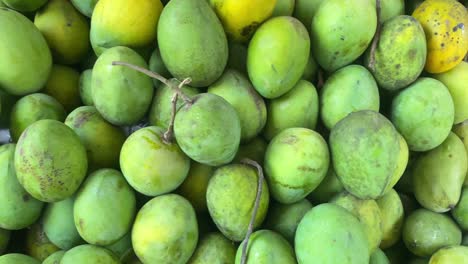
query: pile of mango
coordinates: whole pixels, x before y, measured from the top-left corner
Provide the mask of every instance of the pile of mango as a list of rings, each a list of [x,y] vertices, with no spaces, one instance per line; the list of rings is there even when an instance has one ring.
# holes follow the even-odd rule
[[[391,263],[468,264],[468,21],[467,1],[445,0],[37,0],[0,0],[0,129],[0,264],[140,264],[214,264],[218,263],[255,264],[379,264]]]

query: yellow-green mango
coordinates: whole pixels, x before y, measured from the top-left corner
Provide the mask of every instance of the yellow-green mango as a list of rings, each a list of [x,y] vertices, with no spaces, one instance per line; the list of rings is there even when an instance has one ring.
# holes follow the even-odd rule
[[[190,77],[192,86],[197,87],[204,87],[208,86],[218,79],[223,72],[228,60],[228,45],[227,38],[222,25],[215,12],[210,6],[208,1],[190,0],[172,0],[163,8],[157,30],[157,38],[160,52],[164,63],[172,76],[181,80]]]
[[[397,163],[394,173],[390,179],[387,186],[384,191],[384,193],[388,193],[399,181],[400,179],[403,175],[408,164],[409,157],[409,153],[408,146],[405,140],[401,135],[402,134],[398,134],[400,151],[399,152]]]
[[[310,39],[307,30],[303,24],[295,18],[287,16],[282,16],[269,19],[258,28],[254,34],[248,46],[247,61],[247,69],[249,77],[255,89],[264,97],[269,99],[276,98],[286,93],[293,88],[295,84],[299,81],[307,65],[310,51]]]
[[[459,202],[463,184],[465,180],[468,164],[467,154],[462,141],[457,137],[454,133],[450,132],[449,136],[441,145],[434,149],[421,155],[417,160],[413,172],[414,194],[419,203],[424,207],[435,212],[446,212],[452,209]]]
[[[312,54],[313,53],[310,53],[308,62],[305,69],[301,79],[311,82],[315,82],[318,71],[318,65]]]
[[[120,264],[119,259],[109,250],[98,246],[86,244],[85,245],[81,245],[73,248],[69,250],[65,253],[60,261],[60,264],[81,264],[93,263],[116,264]]]
[[[51,96],[55,98],[64,107],[67,112],[71,112],[73,110],[77,107],[81,105],[80,95],[79,94],[79,81],[80,75],[78,71],[73,68],[66,66],[54,64],[48,79],[42,92]]]
[[[436,252],[436,253],[432,255],[428,263],[429,264],[441,264],[464,263],[468,263],[468,247],[466,246],[450,246],[441,249]]]
[[[380,2],[381,6],[380,23],[384,23],[388,20],[400,15],[404,15],[405,9],[405,1],[403,0],[381,0]]]
[[[29,126],[22,134],[19,140],[15,151],[14,164],[18,181],[25,189],[29,193],[36,199],[46,202],[55,202],[63,200],[71,196],[78,188],[86,176],[87,167],[88,167],[85,147],[81,143],[79,138],[74,131],[64,124],[55,120],[46,119],[37,121]]]
[[[461,194],[460,199],[456,206],[455,207],[452,211],[452,215],[455,220],[459,226],[463,231],[468,231],[468,187],[464,187]]]
[[[187,176],[177,190],[177,192],[191,202],[196,212],[206,212],[207,208],[206,195],[208,183],[212,176],[215,168],[213,167],[202,164],[192,161],[190,165],[190,169]]]
[[[35,14],[34,23],[44,36],[49,46],[53,56],[54,62],[64,64],[75,64],[81,61],[85,56],[90,48],[89,37],[89,23],[85,16],[84,16],[76,10],[70,1],[66,0],[50,0]]]
[[[391,264],[389,260],[383,251],[379,248],[378,248],[371,254],[369,264]]]
[[[293,16],[300,20],[306,27],[309,31],[315,13],[323,1],[324,0],[295,0],[295,2]]]
[[[47,81],[52,67],[52,56],[46,41],[42,34],[30,20],[21,14],[11,9],[5,8],[0,8],[0,39],[5,40],[0,42],[0,56],[2,60],[0,67],[0,88],[9,93],[15,95],[24,95],[39,91]]]
[[[163,62],[162,59],[160,52],[158,48],[155,48],[151,54],[148,65],[149,65],[149,70],[158,74],[168,79],[171,77],[169,72]],[[158,79],[153,79],[154,86],[157,88],[160,87],[161,83]]]
[[[271,17],[282,16],[292,16],[293,12],[294,12],[295,2],[297,0],[277,0],[276,3],[275,7],[271,16]]]
[[[82,103],[85,105],[91,106],[94,105],[92,94],[91,86],[92,82],[92,69],[87,69],[80,74],[79,85],[79,92]]]
[[[208,234],[201,238],[194,253],[193,254],[187,264],[234,264],[235,260],[236,252],[236,248],[234,243],[228,239],[218,232],[213,232]]]
[[[389,248],[395,244],[401,237],[402,228],[404,219],[404,209],[403,204],[398,194],[395,190],[392,189],[383,196],[376,200],[378,206],[380,210],[381,220],[382,235],[382,239],[379,247],[383,249]]]
[[[327,173],[325,177],[317,187],[310,193],[308,197],[311,201],[319,203],[326,203],[336,195],[344,190],[344,188],[342,184],[336,175],[332,164],[330,164]]]
[[[322,3],[318,8],[312,20],[311,29],[311,45],[314,56],[320,66],[328,72],[332,72],[351,63],[363,54],[373,38],[377,25],[377,19],[375,6],[371,0],[329,0]]]
[[[91,17],[92,14],[96,4],[97,4],[98,0],[71,0],[71,2],[77,10],[81,12],[84,15],[88,17]]]
[[[41,220],[40,220],[34,224],[29,228],[27,229],[25,245],[25,253],[30,256],[41,261],[42,261],[55,252],[61,250],[50,241],[44,231],[43,224]]]
[[[233,161],[236,162],[240,162],[244,159],[247,158],[255,161],[261,165],[263,165],[265,152],[266,152],[267,145],[268,145],[266,140],[259,136],[246,143],[241,145],[240,145],[235,157]]]
[[[22,12],[31,12],[35,11],[45,4],[49,0],[2,0],[3,4],[8,7],[16,10]]]
[[[151,200],[142,207],[138,213],[135,220],[132,231],[132,244],[135,252],[139,259],[144,263],[186,263],[192,255],[195,250],[198,240],[199,235],[197,225],[197,221],[194,209],[186,199],[179,195],[175,194],[168,194],[156,197]]]
[[[453,127],[453,133],[454,133],[461,139],[464,144],[467,155],[468,153],[468,121],[465,121]],[[465,177],[464,186],[468,186],[468,170],[467,172],[467,176]]]
[[[8,254],[7,254],[0,256],[0,264],[40,264],[41,262],[34,258],[27,255],[16,253],[10,253]]]
[[[98,59],[93,67],[92,78],[92,97],[96,108],[99,112],[106,120],[115,125],[131,125],[137,123],[145,114],[150,106],[153,93],[153,84],[151,78],[139,72],[124,66],[112,66],[112,61],[122,61],[136,65],[144,68],[148,68],[147,64],[141,56],[130,48],[118,46],[106,50]],[[104,2],[100,0],[98,3]]]
[[[48,256],[42,263],[43,264],[60,264],[60,262],[66,252],[65,250],[59,250]]]

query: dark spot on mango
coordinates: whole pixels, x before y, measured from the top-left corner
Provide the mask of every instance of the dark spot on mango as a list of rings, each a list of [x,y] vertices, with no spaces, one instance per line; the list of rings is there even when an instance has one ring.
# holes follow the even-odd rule
[[[445,45],[445,43],[441,43],[441,47],[444,47]]]
[[[28,194],[24,194],[22,197],[23,201],[25,202],[29,201],[30,197]]]
[[[433,34],[437,36],[439,34],[437,32],[433,32],[435,33]]]
[[[254,30],[255,32],[255,30],[259,24],[258,22],[254,22],[249,25],[245,27],[241,30],[241,35],[244,36],[249,36]]]
[[[464,24],[462,23],[457,24],[455,27],[453,27],[452,31],[455,32],[459,29],[463,30],[464,28]]]
[[[396,64],[395,67],[396,69],[400,69],[401,65],[400,64]]]
[[[449,154],[448,157],[451,158],[452,158],[452,154]]]

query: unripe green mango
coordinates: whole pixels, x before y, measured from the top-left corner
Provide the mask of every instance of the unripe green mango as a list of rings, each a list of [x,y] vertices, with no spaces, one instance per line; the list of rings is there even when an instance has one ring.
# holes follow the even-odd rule
[[[81,245],[73,248],[67,251],[63,256],[59,264],[80,264],[95,263],[116,264],[120,264],[119,259],[109,250],[98,246],[86,244],[85,245]]]
[[[369,264],[391,264],[389,260],[383,251],[379,248],[378,248],[371,254]]]
[[[42,34],[33,23],[21,14],[13,10],[5,8],[0,8],[0,39],[5,40],[0,42],[0,56],[2,60],[0,67],[0,87],[8,93],[15,95],[24,95],[39,91],[47,81],[52,67],[52,56],[46,41]]]
[[[396,243],[401,237],[402,228],[404,220],[404,209],[403,204],[398,194],[395,190],[392,189],[380,198],[376,200],[378,206],[380,210],[381,217],[382,223],[381,227],[382,229],[382,240],[380,244],[380,248],[384,249],[388,248]]]
[[[468,247],[464,246],[450,246],[441,249],[436,252],[436,253],[432,255],[428,263],[429,264],[441,264],[464,263],[468,263]]]
[[[134,51],[126,47],[118,46],[106,50],[98,59],[93,67],[92,78],[92,95],[94,103],[97,109],[104,118],[111,123],[117,125],[131,125],[137,123],[145,114],[150,106],[153,93],[153,83],[149,77],[132,69],[122,66],[111,66],[113,61],[122,61],[136,65],[145,68],[149,68],[143,58]]]
[[[264,100],[256,91],[252,86],[249,80],[241,73],[232,69],[227,69],[216,82],[209,86],[207,92],[223,97],[226,101],[232,105],[236,111],[240,120],[241,128],[241,141],[246,142],[258,135],[265,125],[267,118],[267,112]]]
[[[310,51],[310,41],[308,32],[304,25],[298,20],[292,17],[286,16],[282,16],[269,19],[256,30],[249,44],[247,56],[247,68],[249,77],[254,87],[263,97],[271,99],[276,98],[286,93],[293,88],[295,84],[299,81],[307,65]]]
[[[192,161],[190,165],[190,169],[187,176],[183,182],[178,188],[177,192],[191,202],[196,212],[207,212],[206,195],[207,187],[210,180],[213,174],[215,168],[213,167],[198,163]]]
[[[60,250],[58,251],[57,251],[52,254],[45,259],[44,260],[42,263],[43,264],[60,264],[60,262],[66,252],[65,250]]]
[[[409,151],[408,146],[405,140],[402,135],[398,133],[400,151],[399,152],[397,163],[394,173],[390,179],[390,180],[384,192],[386,193],[396,185],[399,181],[403,175],[407,167],[409,160]]]
[[[25,245],[25,253],[30,256],[41,261],[42,261],[55,252],[61,250],[49,240],[44,231],[43,224],[41,220],[40,220],[34,224],[29,228],[27,229]]]
[[[79,81],[79,92],[81,100],[82,101],[84,105],[93,106],[94,104],[92,96],[91,83],[92,85],[92,69],[87,69],[81,73]]]
[[[250,142],[240,145],[235,157],[233,161],[236,162],[241,162],[243,158],[244,159],[247,158],[255,161],[261,165],[263,165],[265,152],[266,152],[267,145],[268,145],[266,140],[259,136],[250,141]]]
[[[128,231],[123,237],[112,244],[108,245],[106,248],[112,251],[118,258],[122,260],[126,254],[127,254],[131,251],[134,251],[132,250],[131,237],[131,231]]]
[[[311,201],[319,203],[326,203],[336,195],[344,190],[344,188],[342,184],[336,175],[332,164],[330,163],[327,173],[325,177],[317,187],[310,193],[308,197]]]
[[[197,227],[197,221],[194,209],[186,199],[176,194],[168,194],[156,197],[151,200],[142,207],[138,213],[135,220],[132,231],[132,244],[135,252],[139,259],[144,263],[186,263],[193,253],[196,247],[199,235]]]
[[[271,17],[282,16],[292,16],[293,12],[294,12],[295,2],[297,0],[277,0],[276,3],[275,7],[271,16]]]
[[[315,83],[318,70],[318,65],[312,54],[313,53],[310,53],[308,62],[305,69],[301,79],[306,80],[310,82],[314,82]]]
[[[381,0],[381,6],[380,23],[384,23],[388,20],[400,15],[404,15],[405,9],[405,1],[403,0]]]
[[[7,254],[0,256],[0,264],[40,264],[41,262],[36,259],[26,255],[17,253],[10,253],[8,254]]]
[[[351,63],[364,53],[373,38],[377,25],[377,19],[375,6],[371,0],[353,0],[349,1],[343,0],[329,0],[322,3],[318,8],[312,20],[311,29],[311,42],[312,52],[319,65],[327,71],[332,72]]]
[[[17,142],[21,134],[28,126],[36,121],[44,119],[51,119],[61,121],[61,122],[65,120],[66,114],[64,107],[54,98],[48,95],[40,93],[33,93],[35,94],[26,95],[16,102],[11,111],[10,120],[10,134],[13,141]]]
[[[369,247],[364,228],[357,218],[345,209],[337,205],[328,203],[324,203],[314,207],[303,217],[297,229],[295,239],[295,251],[298,263],[321,263],[340,264],[369,263],[370,256]]]
[[[458,203],[452,211],[452,215],[455,220],[459,226],[463,231],[468,231],[468,187],[464,187],[461,194],[460,199]]]
[[[160,52],[158,48],[155,48],[152,53],[148,64],[149,66],[149,70],[153,72],[155,72],[169,80],[170,76],[171,77],[169,72],[163,62]],[[153,79],[153,83],[156,88],[160,88],[161,83],[158,79]]]
[[[42,92],[47,94],[53,97],[62,104],[67,112],[71,112],[73,110],[77,107],[81,105],[81,102],[79,94],[79,79],[80,75],[78,71],[73,68],[66,66],[58,65],[54,64],[48,79]]]
[[[0,254],[3,254],[8,246],[8,245],[10,238],[11,232],[9,230],[1,229],[0,227]]]
[[[97,4],[98,0],[71,0],[71,2],[77,10],[81,12],[84,15],[88,17],[91,17],[93,11],[96,4]]]
[[[294,9],[293,16],[300,20],[306,27],[309,32],[310,30],[312,20],[318,8],[323,1],[324,0],[295,0],[295,4]]]
[[[195,87],[204,87],[208,86],[218,79],[223,72],[228,60],[228,42],[221,23],[207,1],[189,0],[172,0],[164,7],[158,24],[157,37],[159,47],[163,61],[170,73],[176,78],[180,80],[190,77],[192,80],[191,85]]]
[[[115,242],[124,236],[130,230],[136,211],[136,201],[134,191],[128,184],[123,176],[119,171],[112,169],[100,169],[89,175],[77,194],[73,208],[73,216],[75,225],[80,235],[86,242],[96,245],[109,245]]]
[[[234,264],[236,252],[236,248],[233,242],[228,239],[218,232],[214,233],[215,232],[205,235],[207,236],[202,237],[195,251],[188,262],[188,264],[228,264]]]
[[[461,139],[464,144],[467,155],[468,153],[468,121],[465,121],[461,123],[455,126],[454,126],[452,131]],[[464,186],[468,186],[468,170],[467,172],[467,176],[465,177]]]
[[[22,12],[31,12],[35,11],[45,4],[48,0],[2,0],[3,4],[8,7],[16,10]]]
[[[254,203],[256,198],[258,182],[258,178],[256,170],[252,166],[241,164],[231,164],[219,168],[215,171],[208,185],[206,197],[209,214],[220,231],[229,239],[235,241],[242,241],[245,237],[252,214]],[[269,200],[270,194],[265,180],[262,185],[262,191],[259,208],[256,215],[254,223],[254,228],[259,227],[265,218],[269,204]]]
[[[435,212],[446,212],[452,209],[459,201],[468,166],[467,153],[461,140],[455,134],[450,133],[447,139],[440,145],[436,148],[423,154],[417,160],[413,172],[414,194],[417,200],[422,206]]]
[[[23,133],[18,141],[15,153],[14,163],[18,180],[28,193],[37,199],[46,202],[55,202],[63,200],[71,196],[79,187],[86,175],[87,167],[87,162],[86,151],[79,138],[69,127],[59,121],[47,119],[37,121],[29,126]],[[46,142],[44,138],[48,139]]]

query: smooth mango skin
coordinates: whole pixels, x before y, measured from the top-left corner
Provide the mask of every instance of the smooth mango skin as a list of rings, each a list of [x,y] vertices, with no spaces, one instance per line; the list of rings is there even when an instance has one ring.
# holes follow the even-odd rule
[[[293,88],[295,84],[299,81],[307,65],[310,51],[310,41],[308,32],[304,25],[298,20],[292,17],[286,16],[282,16],[269,19],[258,28],[248,46],[247,61],[247,68],[249,77],[255,89],[264,97],[270,99],[276,98],[286,93]]]
[[[452,97],[455,109],[454,124],[460,123],[468,119],[468,62],[462,61],[456,66],[450,70],[442,73],[433,75],[434,78],[442,82],[446,86]]]
[[[126,46],[130,48],[141,48],[150,45],[156,38],[158,23],[163,6],[160,0],[140,0],[136,1],[122,0],[99,0],[95,6],[92,15],[91,20],[90,39],[92,47],[98,57],[107,49],[118,46]],[[124,9],[126,12],[119,12]],[[136,23],[139,26],[135,27]]]
[[[272,14],[271,17],[282,16],[292,16],[293,12],[294,12],[295,2],[297,0],[277,0]]]
[[[0,256],[0,264],[40,264],[42,263],[38,260],[34,258],[23,254],[15,253],[11,253],[7,254]]]
[[[368,0],[354,0],[350,1],[340,0],[332,0],[328,1],[324,1],[318,8],[312,20],[311,29],[311,42],[312,52],[319,65],[328,72],[332,72],[340,68],[349,64],[362,55],[370,43],[376,30],[377,22],[376,10],[372,1]]]
[[[265,125],[267,118],[267,111],[265,103],[263,99],[252,86],[248,78],[238,71],[231,69],[227,69],[223,74],[216,82],[209,86],[207,92],[221,96],[229,103],[233,106],[237,113],[240,120],[241,128],[241,142],[247,142],[259,134]]]
[[[318,70],[318,65],[314,58],[313,57],[311,53],[309,56],[309,59],[303,74],[301,79],[311,82],[315,82],[317,76]]]
[[[434,149],[421,155],[417,160],[413,172],[414,194],[419,203],[424,207],[433,211],[441,213],[448,211],[458,203],[467,171],[468,161],[466,151],[462,142],[454,133],[450,133],[447,139],[441,145]]]
[[[269,230],[264,229],[255,232],[250,236],[248,245],[247,246],[247,256],[246,263],[271,264],[297,264],[296,260],[294,250],[287,240],[277,233]],[[242,249],[245,242],[244,240],[239,246],[237,250],[235,264],[241,264]]]
[[[272,196],[275,200],[281,203],[288,204],[296,202],[304,198],[312,192],[320,183],[324,179],[328,169],[330,161],[329,151],[327,144],[320,134],[312,130],[304,128],[290,128],[283,131],[273,138],[267,148],[265,155],[264,167],[267,179]]]
[[[231,164],[219,168],[215,171],[208,185],[206,197],[207,197],[207,204],[210,216],[220,231],[229,239],[236,242],[242,241],[245,237],[252,214],[253,206],[256,198],[258,183],[258,178],[256,169],[248,165],[240,164]],[[259,208],[256,215],[253,227],[255,228],[259,227],[265,219],[269,205],[270,192],[265,180],[262,185],[262,191]]]
[[[79,79],[80,75],[78,71],[71,67],[62,65],[54,64],[48,79],[42,92],[49,95],[53,97],[62,104],[67,112],[70,112],[77,107],[81,105],[79,93]]]
[[[136,211],[136,201],[134,191],[128,184],[123,176],[119,171],[112,169],[100,169],[89,175],[76,195],[73,211],[74,222],[79,234],[86,242],[96,245],[109,245],[115,242],[124,236],[130,230]]]
[[[120,46],[108,49],[99,57],[94,66],[92,74],[92,97],[95,105],[100,114],[108,121],[115,125],[131,125],[137,123],[145,114],[150,106],[153,93],[153,84],[150,77],[124,66],[112,66],[112,61],[122,61],[136,65],[144,68],[148,68],[148,66],[142,57],[129,48]]]
[[[387,21],[388,20],[400,15],[404,15],[405,9],[405,1],[403,0],[382,0],[381,3],[381,7],[380,22],[383,23]]]
[[[278,134],[288,128],[299,127],[315,129],[319,113],[319,98],[315,86],[308,81],[300,79],[292,89],[285,94],[268,102],[266,126],[263,132],[264,137],[268,140],[270,140]]]
[[[2,194],[0,197],[0,228],[11,230],[18,230],[29,226],[35,222],[40,217],[43,206],[42,202],[35,199],[21,186],[17,179],[14,164],[15,144],[7,144],[0,146],[0,191]]]
[[[306,27],[309,31],[311,26],[312,20],[315,14],[323,0],[295,0],[295,3],[293,16],[300,20]]]
[[[363,110],[351,113],[339,122],[332,128],[329,141],[331,153],[331,157],[336,174],[346,190],[361,199],[375,199],[385,194],[385,191],[391,180],[397,168],[400,150],[398,133],[389,120],[379,113],[369,110]]]
[[[209,166],[192,161],[190,165],[190,169],[186,178],[179,187],[176,192],[187,199],[193,206],[196,212],[198,213],[207,211],[206,193],[208,184],[212,176],[215,169],[214,167]]]
[[[19,99],[12,108],[10,116],[10,134],[13,141],[17,142],[21,134],[28,126],[36,121],[44,119],[51,119],[61,121],[65,121],[66,113],[64,107],[54,98],[48,95],[40,93],[36,93],[27,95]]]
[[[441,249],[431,256],[431,257],[428,264],[442,264],[463,263],[467,263],[468,261],[468,247],[464,246],[450,246]]]
[[[31,12],[35,11],[45,4],[48,0],[2,0],[3,4],[8,7],[16,10],[20,12]]]
[[[403,228],[403,240],[407,248],[415,255],[423,257],[429,257],[442,247],[460,245],[462,237],[462,233],[454,221],[449,216],[433,212],[426,209],[418,209],[411,213],[405,220]]]
[[[452,130],[462,141],[465,147],[466,152],[468,155],[468,121],[464,121],[464,122],[454,126]],[[465,177],[464,186],[468,186],[468,170],[467,172],[467,177]]]
[[[309,194],[308,199],[314,202],[321,203],[326,203],[336,195],[344,190],[344,188],[342,184],[336,175],[336,174],[331,163],[325,177],[317,187]]]
[[[105,247],[110,250],[120,259],[121,259],[129,252],[134,250],[132,250],[131,237],[131,231],[130,231],[121,238],[112,244],[111,244]]]
[[[459,201],[455,207],[452,211],[452,215],[455,220],[460,228],[464,231],[468,231],[468,187],[464,187],[461,194],[460,199]]]
[[[91,16],[95,7],[95,6],[99,0],[71,0],[71,2],[77,10],[83,14],[84,15],[91,18]]]
[[[174,124],[174,134],[178,144],[184,153],[193,160],[206,165],[213,166],[217,166],[229,163],[233,160],[239,147],[241,136],[241,126],[239,117],[234,107],[223,98],[217,95],[209,93],[201,93],[192,98],[192,103],[186,103],[177,111]]]
[[[363,226],[358,219],[345,209],[337,205],[328,203],[324,203],[316,206],[309,211],[302,219],[297,229],[295,239],[295,251],[297,258],[298,264],[315,263],[346,264],[357,263],[369,263],[370,254],[368,243]]]
[[[271,203],[269,211],[264,226],[269,229],[276,232],[284,237],[292,246],[294,243],[294,239],[297,227],[299,223],[305,214],[313,207],[311,203],[306,199],[303,199],[293,204],[289,204]]]
[[[58,251],[57,251],[52,254],[45,259],[44,260],[42,263],[43,264],[60,264],[60,262],[66,252],[65,250],[60,250]]]
[[[85,56],[90,48],[89,35],[90,26],[88,20],[80,13],[76,10],[70,1],[66,0],[50,0],[35,14],[34,23],[44,36],[51,50],[53,56],[54,62],[64,64],[75,64],[81,61]]]
[[[241,162],[243,158],[248,158],[255,161],[261,165],[263,165],[265,152],[268,144],[266,140],[261,137],[256,137],[249,142],[241,145],[240,146],[233,161],[236,162]]]
[[[450,132],[454,119],[454,106],[452,98],[448,90],[443,83],[432,78],[422,77],[405,89],[400,92],[393,98],[391,110],[391,119],[396,128],[406,140],[410,151],[428,151],[440,145],[447,137]]]
[[[19,182],[32,197],[45,202],[57,202],[65,199],[71,196],[78,188],[85,177],[88,166],[85,147],[81,143],[79,138],[74,131],[64,124],[55,120],[46,119],[37,121],[29,126],[23,133],[18,141],[15,152],[14,165],[16,170],[16,174]]]
[[[0,254],[3,254],[8,245],[10,238],[11,232],[9,230],[1,229],[0,227]]]
[[[25,253],[30,256],[41,261],[42,261],[55,252],[61,250],[49,240],[44,231],[42,221],[38,220],[40,221],[37,222],[27,229],[25,245]]]
[[[390,264],[390,262],[389,260],[383,251],[379,248],[378,248],[371,254],[369,264]]]
[[[420,22],[425,32],[427,44],[427,58],[425,66],[425,70],[430,73],[441,73],[449,70],[455,67],[462,61],[468,50],[468,32],[466,28],[468,24],[468,11],[464,5],[455,0],[429,0],[421,3],[414,11],[412,16]]]
[[[5,8],[0,8],[0,39],[8,39],[8,41],[0,41],[0,56],[2,60],[0,67],[0,87],[5,91],[13,95],[24,95],[39,91],[47,81],[52,67],[52,56],[46,41],[42,34],[30,20],[21,14],[11,9]]]
[[[402,228],[404,220],[404,208],[401,200],[398,194],[395,190],[392,189],[380,198],[375,201],[380,209],[382,234],[382,239],[379,247],[383,249],[389,248],[395,244],[401,237]]]
[[[190,264],[234,264],[236,253],[236,248],[233,242],[228,239],[218,232],[214,232],[208,234],[201,238],[199,242],[195,251],[187,263]]]
[[[87,69],[81,73],[79,80],[79,92],[81,100],[83,104],[83,105],[92,106],[94,105],[92,94],[91,86],[92,82],[92,69]]]
[[[409,151],[408,146],[405,140],[401,135],[402,134],[398,134],[400,151],[399,152],[397,163],[394,173],[391,178],[388,185],[387,186],[384,191],[384,193],[386,193],[392,189],[399,181],[405,172],[408,164],[409,158]]]
[[[153,72],[157,73],[167,79],[170,79],[170,74],[163,62],[160,52],[158,48],[155,48],[151,54],[148,65],[149,65],[149,70]],[[153,79],[154,86],[158,89],[161,85],[161,83],[158,79]]]
[[[63,256],[59,264],[84,264],[92,262],[93,263],[116,264],[120,263],[119,259],[109,250],[98,246],[86,244],[85,245],[81,245],[73,248],[67,251]]]
[[[400,15],[386,21],[382,26],[380,38],[374,54],[375,62],[374,67],[369,68],[380,87],[388,90],[393,91],[403,88],[415,81],[421,73],[424,67],[426,59],[426,41],[423,29],[420,23],[415,18],[405,15]],[[365,57],[365,65],[369,65],[370,50],[369,48]]]
[[[276,4],[277,0],[210,0],[209,2],[221,21],[228,36],[237,42],[247,42],[260,24],[269,18],[272,14]]]
[[[190,84],[195,87],[204,87],[208,86],[218,79],[224,71],[228,58],[228,46],[227,39],[222,26],[214,11],[210,6],[208,1],[190,0],[171,0],[163,9],[158,26],[157,38],[160,52],[164,63],[172,76],[180,80],[190,77],[192,81]],[[242,14],[246,14],[245,10]]]
[[[148,196],[155,196],[171,192],[177,188],[187,177],[190,167],[190,159],[184,154],[176,143],[166,143],[163,139],[164,130],[160,127],[150,126],[138,130],[129,136],[123,145],[120,154],[120,164],[122,172],[129,184],[137,191]]]
[[[153,198],[141,208],[136,217],[132,231],[132,242],[134,250],[139,259],[144,263],[174,263],[181,264],[187,262],[195,250],[199,236],[198,232],[197,221],[194,209],[186,199],[176,194],[168,194]]]
[[[362,110],[372,110],[378,112],[380,107],[380,102],[378,86],[373,76],[367,69],[360,65],[349,65],[338,70],[331,75],[325,82],[321,90],[320,103],[321,117],[325,126],[330,130],[333,126],[350,113]]]

